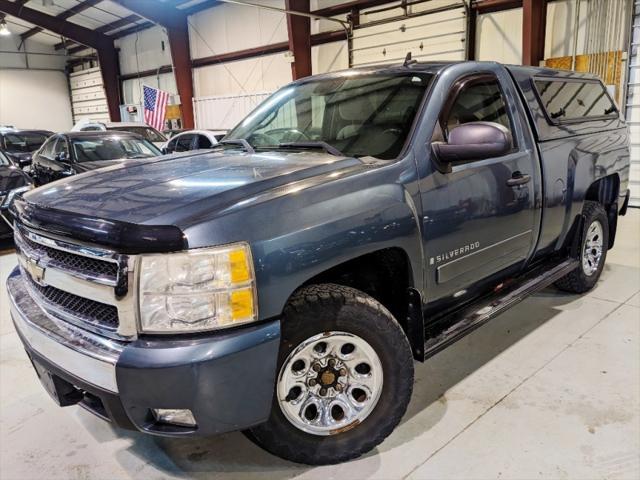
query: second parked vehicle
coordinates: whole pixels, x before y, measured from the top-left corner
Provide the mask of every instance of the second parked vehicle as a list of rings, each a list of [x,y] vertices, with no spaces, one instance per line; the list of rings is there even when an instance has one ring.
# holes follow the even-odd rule
[[[2,128],[0,131],[0,151],[10,158],[12,162],[22,168],[28,166],[31,162],[33,152],[39,149],[42,145],[53,132],[42,130],[20,130],[11,128],[7,129]]]
[[[136,133],[153,144],[160,149],[168,139],[156,129],[142,122],[110,122],[88,121],[83,121],[78,123],[72,128],[71,132],[90,131],[101,131],[124,132]]]
[[[32,172],[36,185],[41,185],[82,172],[112,165],[132,159],[140,159],[154,157],[161,154],[160,150],[150,142],[135,134],[127,132],[95,132],[74,132],[59,134],[52,136],[33,157]]]
[[[20,194],[32,188],[32,182],[28,175],[12,160],[0,150],[0,239],[5,239],[13,235],[12,227],[13,219],[9,211],[9,207],[15,197]]]
[[[194,150],[209,149],[216,145],[224,136],[224,134],[217,134],[212,131],[206,130],[188,130],[174,135],[166,144],[162,149],[162,152],[166,154],[177,152],[189,151]]]

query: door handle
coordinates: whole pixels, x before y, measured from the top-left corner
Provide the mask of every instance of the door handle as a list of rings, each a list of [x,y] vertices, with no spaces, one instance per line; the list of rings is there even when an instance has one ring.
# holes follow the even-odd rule
[[[519,173],[521,172],[515,172],[512,176],[512,178],[507,180],[506,184],[511,187],[523,185],[529,182],[531,179],[530,175]]]

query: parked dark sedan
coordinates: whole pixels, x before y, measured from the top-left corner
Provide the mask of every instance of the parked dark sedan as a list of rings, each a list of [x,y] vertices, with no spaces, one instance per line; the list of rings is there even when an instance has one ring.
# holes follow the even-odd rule
[[[9,213],[8,208],[15,196],[33,187],[32,182],[28,175],[22,171],[20,167],[10,159],[10,158],[0,150],[0,240],[12,236],[13,232],[11,227],[13,220]]]
[[[98,131],[72,132],[53,135],[47,141],[33,157],[32,171],[35,182],[38,186],[79,173],[112,165],[132,159],[138,159],[154,157],[162,154],[160,150],[152,143],[138,135],[130,132]]]
[[[29,130],[7,129],[0,129],[0,151],[10,158],[13,162],[22,168],[30,164],[34,152],[40,148],[43,144],[54,132],[43,130]]]

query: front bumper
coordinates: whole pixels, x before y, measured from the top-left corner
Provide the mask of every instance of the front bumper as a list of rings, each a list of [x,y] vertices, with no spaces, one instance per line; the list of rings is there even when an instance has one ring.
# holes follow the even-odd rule
[[[120,342],[99,336],[49,316],[30,297],[20,271],[17,267],[9,277],[7,283],[14,325],[39,375],[45,370],[64,391],[61,405],[76,403],[124,428],[133,428],[150,433],[169,436],[208,435],[247,428],[265,421],[269,416],[274,388],[280,333],[280,321],[274,321],[205,336],[162,338],[155,337],[141,338],[132,342]],[[197,428],[157,423],[150,410],[157,409],[190,409],[196,419]]]

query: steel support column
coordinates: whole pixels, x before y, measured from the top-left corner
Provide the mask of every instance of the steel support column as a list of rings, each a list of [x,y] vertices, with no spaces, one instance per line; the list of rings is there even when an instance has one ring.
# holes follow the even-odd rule
[[[523,65],[537,66],[544,58],[546,15],[546,0],[523,0],[523,54],[522,61]]]
[[[121,95],[119,77],[119,56],[118,51],[113,44],[97,48],[98,59],[108,106],[109,114],[111,121],[121,121],[120,111]]]
[[[310,22],[310,18],[297,15],[287,14],[287,25],[289,50],[294,54],[294,61],[291,65],[293,81],[302,78],[312,75],[311,45]],[[285,0],[285,9],[306,13],[310,13],[310,5],[308,0]]]
[[[193,84],[189,40],[188,25],[185,17],[184,28],[179,29],[168,29],[168,34],[171,52],[174,68],[174,73],[176,84],[181,100],[181,111],[183,124],[183,128],[191,129],[195,127],[193,107]]]

